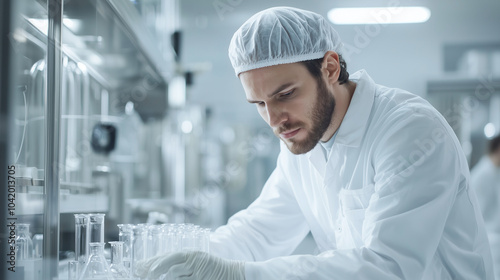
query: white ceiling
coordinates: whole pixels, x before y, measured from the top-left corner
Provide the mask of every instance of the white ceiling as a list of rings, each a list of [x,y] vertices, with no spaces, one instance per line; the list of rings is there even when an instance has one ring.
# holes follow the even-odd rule
[[[188,67],[202,63],[211,64],[211,70],[197,75],[189,93],[189,102],[213,108],[216,121],[227,124],[242,123],[257,126],[264,126],[254,107],[246,102],[242,88],[231,67],[227,54],[227,49],[231,36],[242,23],[256,12],[274,6],[290,6],[310,10],[321,14],[326,17],[328,10],[335,7],[362,6],[428,6],[431,11],[431,17],[428,22],[420,24],[373,26],[335,26],[344,43],[360,47],[348,59],[348,69],[353,72],[364,67],[377,83],[409,90],[425,97],[427,80],[442,76],[443,44],[448,43],[500,42],[500,0],[442,0],[436,1],[426,0],[372,0],[368,1],[354,0],[325,1],[241,0],[181,0],[181,28],[183,32],[182,63]]]

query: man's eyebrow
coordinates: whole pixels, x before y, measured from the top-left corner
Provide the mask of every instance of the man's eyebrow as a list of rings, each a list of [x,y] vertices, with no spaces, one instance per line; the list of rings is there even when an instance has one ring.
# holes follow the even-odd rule
[[[268,95],[269,98],[277,94],[287,88],[291,86],[293,83],[289,82],[291,83],[287,83],[282,85],[275,90],[275,91]]]
[[[275,95],[279,93],[285,89],[289,87],[294,83],[290,82],[285,84],[284,84],[280,86],[274,91],[270,94],[269,93],[268,98],[270,98]],[[248,102],[251,103],[258,103],[261,101],[256,101],[247,99]]]

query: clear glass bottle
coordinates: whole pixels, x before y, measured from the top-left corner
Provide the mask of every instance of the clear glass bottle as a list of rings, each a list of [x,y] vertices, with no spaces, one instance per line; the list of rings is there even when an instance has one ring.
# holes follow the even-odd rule
[[[110,268],[112,276],[116,279],[129,279],[130,275],[129,270],[124,266],[123,259],[123,248],[124,242],[120,241],[114,241],[112,242],[108,242],[111,246],[111,261]]]
[[[96,280],[114,280],[113,276],[112,276],[110,268],[105,258],[104,253],[104,243],[94,242],[89,243],[90,250],[90,254],[88,260],[85,265],[80,276],[79,280],[85,280],[89,279]]]
[[[18,261],[32,259],[33,257],[33,243],[30,234],[29,229],[30,225],[28,224],[18,224],[16,230],[17,230],[16,243],[16,260],[20,260]]]

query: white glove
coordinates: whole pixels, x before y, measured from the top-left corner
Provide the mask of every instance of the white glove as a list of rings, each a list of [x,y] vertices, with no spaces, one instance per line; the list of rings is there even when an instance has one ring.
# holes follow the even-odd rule
[[[136,272],[139,277],[151,280],[155,279],[159,279],[161,275],[166,274],[166,279],[204,280],[244,280],[244,262],[223,259],[204,252],[190,251],[182,252],[172,253],[155,257],[137,264],[136,268]]]

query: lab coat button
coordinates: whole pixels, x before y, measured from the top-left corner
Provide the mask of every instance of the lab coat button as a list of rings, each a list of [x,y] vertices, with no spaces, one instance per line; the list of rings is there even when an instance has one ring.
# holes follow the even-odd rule
[[[341,232],[342,230],[341,226],[340,228],[339,226],[338,231]]]

